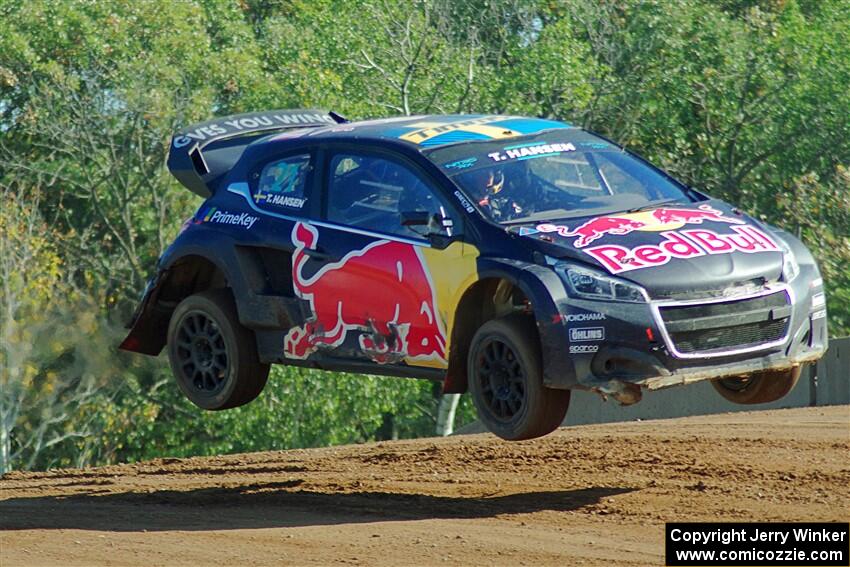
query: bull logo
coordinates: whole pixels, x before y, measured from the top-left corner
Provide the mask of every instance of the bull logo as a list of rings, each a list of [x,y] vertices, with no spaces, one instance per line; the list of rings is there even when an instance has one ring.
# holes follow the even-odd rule
[[[601,216],[588,221],[571,231],[562,233],[565,236],[576,236],[580,237],[574,243],[576,247],[584,247],[607,234],[624,235],[641,228],[645,226],[644,222],[624,217],[610,216]]]
[[[660,223],[702,224],[704,220],[734,224],[743,224],[744,221],[737,219],[724,216],[722,212],[714,209],[708,205],[700,205],[697,210],[692,209],[672,208],[660,208],[652,211],[653,216]]]
[[[335,348],[343,343],[350,332],[358,333],[358,345],[371,359],[379,363],[389,363],[404,360],[446,360],[446,345],[445,332],[437,311],[433,283],[417,248],[412,245],[386,240],[380,240],[347,254],[337,262],[329,263],[307,278],[303,273],[310,259],[305,249],[315,250],[318,239],[317,229],[299,221],[293,229],[292,240],[295,247],[292,264],[292,280],[296,295],[309,303],[312,314],[302,326],[293,328],[286,335],[284,353],[289,358],[304,359],[320,348]]]

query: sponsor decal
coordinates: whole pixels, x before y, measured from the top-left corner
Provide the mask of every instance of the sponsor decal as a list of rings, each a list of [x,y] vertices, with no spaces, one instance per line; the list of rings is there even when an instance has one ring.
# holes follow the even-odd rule
[[[521,133],[502,126],[488,125],[493,122],[505,120],[510,117],[504,116],[489,116],[447,123],[432,121],[424,121],[408,125],[416,130],[400,135],[400,139],[417,144],[421,144],[440,135],[450,132],[460,131],[483,135],[491,139],[496,139],[521,136]]]
[[[226,211],[217,209],[217,207],[211,207],[202,218],[200,222],[208,223],[223,224],[239,226],[250,230],[259,218],[248,213],[233,213]]]
[[[827,313],[826,310],[821,310],[812,314],[811,318],[812,320],[813,321],[821,319],[826,318]]]
[[[305,250],[316,248],[319,235],[317,228],[298,221],[293,229],[292,239],[295,249],[293,254],[292,279],[296,295],[309,303],[312,314],[302,326],[292,328],[285,337],[284,352],[287,358],[304,359],[320,348],[334,348],[340,346],[350,333],[356,333],[361,350],[377,363],[390,363],[405,360],[446,362],[446,333],[437,309],[435,287],[417,246],[380,239],[360,249],[353,250],[337,262],[326,264],[310,276],[304,275],[311,260]],[[376,278],[376,273],[390,276]]]
[[[593,149],[605,149],[610,147],[610,144],[603,142],[583,142],[577,142],[578,147]]]
[[[661,208],[647,212],[630,214],[596,217],[587,221],[573,229],[566,226],[546,223],[537,226],[536,230],[540,232],[549,233],[555,232],[564,237],[578,237],[572,244],[578,248],[582,248],[607,235],[625,235],[635,231],[656,231],[675,229],[690,224],[702,224],[704,220],[732,224],[744,224],[743,220],[724,216],[722,212],[714,209],[708,205],[701,205],[696,209],[674,208]]]
[[[445,164],[442,166],[446,169],[465,169],[473,166],[477,162],[478,158],[476,157],[472,157]]]
[[[205,125],[184,133],[183,135],[175,136],[173,140],[173,148],[178,149],[188,145],[194,141],[203,142],[219,136],[257,129],[273,127],[279,125],[311,125],[328,123],[336,124],[332,117],[321,114],[304,113],[294,114],[269,113],[243,117]]]
[[[661,232],[663,239],[658,245],[643,245],[632,248],[616,245],[600,245],[585,249],[584,252],[592,256],[613,274],[663,265],[673,259],[691,259],[704,256],[737,252],[748,253],[771,252],[781,252],[780,247],[766,234],[757,228],[749,225],[731,227],[735,234],[722,234],[706,229]]]
[[[260,193],[255,196],[255,201],[258,203],[262,203],[302,209],[307,199],[282,195],[266,193]]]
[[[525,144],[514,146],[506,146],[502,152],[497,152],[489,153],[488,156],[492,161],[498,162],[508,160],[520,160],[557,155],[561,153],[576,151],[576,147],[571,143],[560,143],[548,144],[544,142],[537,142],[529,144]]]
[[[577,342],[600,341],[605,340],[605,329],[602,327],[583,327],[579,328],[573,328],[569,330],[569,338],[570,342]]]
[[[569,347],[569,354],[577,354],[596,353],[600,347],[598,345],[573,345]]]
[[[539,224],[535,228],[519,234],[554,233],[564,237],[574,237],[573,245],[598,261],[612,273],[617,273],[663,265],[673,259],[689,259],[702,256],[740,252],[747,253],[782,252],[777,243],[759,228],[747,224],[744,220],[727,216],[705,203],[696,208],[662,208],[638,213],[595,217],[573,228],[567,226],[548,223]],[[630,248],[616,244],[589,246],[603,237],[627,235],[636,231],[657,232],[664,239],[656,245],[643,245]],[[732,232],[723,234],[709,229],[684,229],[688,225],[701,225],[707,221],[729,225]]]
[[[455,190],[454,193],[455,196],[461,204],[461,205],[468,213],[472,213],[475,211],[474,207],[471,203],[459,190]]]
[[[607,319],[605,313],[590,312],[591,313],[570,314],[566,316],[566,321],[571,322],[598,321]]]

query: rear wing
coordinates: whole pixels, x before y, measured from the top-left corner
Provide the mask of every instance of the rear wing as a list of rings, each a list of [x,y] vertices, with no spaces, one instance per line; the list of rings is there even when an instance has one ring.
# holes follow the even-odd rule
[[[185,127],[172,137],[167,163],[169,171],[188,189],[205,198],[209,197],[216,180],[231,169],[241,156],[248,144],[260,137],[279,130],[325,126],[345,122],[344,118],[333,112],[297,109],[293,110],[275,110],[233,115],[214,119]]]

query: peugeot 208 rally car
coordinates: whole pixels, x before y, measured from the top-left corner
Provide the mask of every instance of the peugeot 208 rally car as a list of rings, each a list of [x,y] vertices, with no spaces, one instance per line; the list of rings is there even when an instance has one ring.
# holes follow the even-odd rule
[[[828,345],[823,283],[811,254],[796,238],[679,182],[610,141],[562,122],[511,116],[483,115],[408,117],[350,123],[335,114],[307,109],[234,115],[190,126],[174,135],[167,164],[174,177],[205,200],[161,258],[121,348],[154,356],[166,347],[179,388],[198,406],[214,411],[246,404],[262,391],[272,363],[440,380],[446,393],[470,391],[482,421],[494,433],[511,441],[545,435],[563,422],[573,388],[593,390],[628,404],[638,401],[643,391],[710,379],[721,396],[743,405],[777,400],[792,390],[804,364],[820,358]]]

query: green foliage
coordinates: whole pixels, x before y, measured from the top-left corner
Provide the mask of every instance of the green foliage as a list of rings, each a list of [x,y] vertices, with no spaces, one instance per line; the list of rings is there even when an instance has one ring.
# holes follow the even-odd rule
[[[211,455],[225,453],[309,447],[365,442],[370,440],[433,435],[437,400],[432,383],[420,381],[396,381],[367,376],[327,373],[287,367],[275,367],[263,395],[251,404],[224,412],[200,412],[182,397],[173,385],[173,380],[164,374],[153,389],[146,390],[142,384],[129,384],[107,412],[95,407],[102,427],[93,444],[106,446],[114,439],[122,440],[111,457],[120,461],[131,461],[163,456]],[[469,404],[465,404],[459,421],[468,422],[473,419]]]
[[[297,448],[356,443],[379,439],[414,437],[433,434],[437,400],[431,383],[415,381],[397,383],[376,377],[326,373],[281,367],[275,369],[263,395],[251,404],[224,412],[201,412],[182,397],[166,371],[144,363],[141,375],[151,380],[131,380],[111,388],[108,395],[93,396],[75,407],[65,424],[66,431],[86,431],[85,435],[75,435],[64,438],[26,465],[31,468],[74,466],[91,462],[129,462],[165,456],[176,457]],[[464,403],[457,422],[466,424],[474,419],[470,403]]]
[[[828,254],[821,254],[819,266],[825,282],[832,335],[845,335],[850,329],[850,245],[850,169],[838,165],[835,177],[825,183],[821,182],[817,174],[811,173],[794,180],[790,190],[778,195],[777,204],[782,214],[786,228],[799,236],[816,250],[829,250]]]
[[[32,468],[41,466],[45,458],[57,454],[61,445],[83,440],[91,433],[91,422],[84,418],[83,407],[109,394],[104,389],[114,369],[111,352],[114,333],[110,333],[101,314],[90,298],[77,292],[63,277],[63,263],[59,253],[62,237],[45,224],[36,207],[10,190],[0,195],[0,361],[0,474],[14,467]],[[85,464],[85,460],[74,459],[73,464]]]
[[[741,205],[748,211],[801,237],[816,256],[826,281],[831,334],[850,334],[850,16],[845,0],[626,0],[621,2],[525,0],[242,0],[160,0],[93,2],[86,0],[0,0],[0,253],[3,345],[0,349],[3,467],[40,468],[149,458],[357,442],[378,438],[432,434],[437,400],[431,383],[276,368],[263,397],[246,407],[222,413],[201,413],[181,399],[162,360],[113,354],[121,333],[115,322],[126,319],[158,256],[199,201],[167,175],[164,164],[169,135],[180,126],[215,115],[268,108],[329,107],[353,118],[436,112],[518,113],[563,119],[594,129],[634,149],[697,188]],[[463,401],[460,420],[472,419],[470,403]]]

